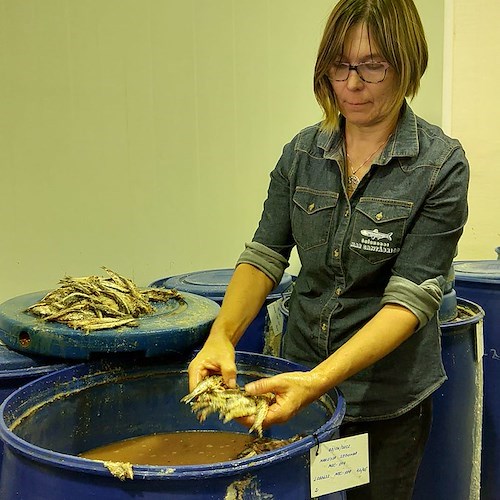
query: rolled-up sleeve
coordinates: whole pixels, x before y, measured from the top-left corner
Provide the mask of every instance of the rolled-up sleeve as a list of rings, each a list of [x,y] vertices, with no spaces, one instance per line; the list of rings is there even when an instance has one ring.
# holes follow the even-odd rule
[[[419,319],[421,328],[438,310],[442,299],[445,282],[445,276],[449,274],[456,251],[458,242],[467,219],[468,210],[467,203],[467,194],[469,174],[468,163],[461,147],[455,147],[435,176],[428,196],[405,239],[392,271],[392,275],[385,290],[382,303],[396,302],[409,308]]]
[[[412,312],[419,320],[419,325],[418,329],[422,328],[436,313],[440,306],[442,300],[445,283],[445,279],[441,276],[427,280],[420,284],[416,284],[404,278],[396,276],[392,276],[389,281],[381,301],[382,305],[392,303],[404,306]]]
[[[245,249],[239,258],[236,265],[243,263],[250,264],[261,271],[277,285],[281,282],[282,277],[285,270],[288,266],[288,261],[280,254],[260,243],[254,241],[245,245]]]

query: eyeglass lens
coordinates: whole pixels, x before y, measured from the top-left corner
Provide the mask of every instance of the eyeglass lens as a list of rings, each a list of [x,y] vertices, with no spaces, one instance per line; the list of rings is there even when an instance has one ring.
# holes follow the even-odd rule
[[[355,70],[363,81],[370,83],[379,83],[385,79],[387,69],[387,65],[382,63],[374,63],[370,62],[368,63],[362,63],[355,65],[351,65],[347,63],[338,63],[333,65],[333,76],[335,81],[344,81],[348,79],[350,70]]]

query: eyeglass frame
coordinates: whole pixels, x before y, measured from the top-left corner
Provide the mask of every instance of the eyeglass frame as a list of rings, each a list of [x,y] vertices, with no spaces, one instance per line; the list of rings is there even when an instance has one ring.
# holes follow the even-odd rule
[[[385,80],[387,73],[388,68],[389,70],[390,64],[385,61],[380,61],[374,62],[370,61],[368,62],[363,62],[354,64],[343,62],[335,63],[336,66],[344,66],[348,67],[348,72],[346,78],[340,79],[332,78],[333,81],[342,82],[348,80],[351,70],[354,70],[362,81],[366,83],[375,84],[381,83]],[[373,63],[382,65],[384,68],[384,74],[381,80],[375,82],[371,82],[364,79],[358,70],[358,67],[364,65],[369,64],[373,64]]]

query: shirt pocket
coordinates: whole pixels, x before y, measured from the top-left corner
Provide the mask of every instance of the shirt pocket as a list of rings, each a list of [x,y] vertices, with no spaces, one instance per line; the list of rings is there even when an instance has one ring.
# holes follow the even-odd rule
[[[339,194],[334,192],[316,190],[306,187],[297,186],[293,195],[292,228],[294,239],[299,247],[306,250],[323,245],[327,242],[334,211],[338,201]]]
[[[352,235],[349,246],[352,251],[374,264],[382,263],[396,256],[400,251],[404,237],[408,219],[414,203],[405,201],[376,198],[361,198],[355,209]]]

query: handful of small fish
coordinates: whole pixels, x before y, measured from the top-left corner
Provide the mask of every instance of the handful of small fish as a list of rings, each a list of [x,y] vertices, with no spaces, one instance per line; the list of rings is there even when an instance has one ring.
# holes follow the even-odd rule
[[[137,326],[137,317],[153,313],[155,309],[151,302],[167,302],[172,299],[184,304],[182,296],[175,290],[154,288],[141,290],[130,280],[103,266],[109,277],[90,276],[77,278],[65,277],[60,282],[61,286],[45,295],[40,301],[29,307],[26,311],[34,314],[46,321],[54,321],[65,324],[74,329],[81,329],[87,333],[95,330],[110,329],[122,326]]]
[[[219,413],[219,419],[226,423],[235,418],[250,416],[255,415],[255,420],[249,432],[256,431],[261,438],[263,433],[262,424],[267,414],[269,406],[275,401],[275,395],[271,393],[257,396],[251,395],[239,387],[231,389],[226,386],[223,381],[222,376],[218,375],[213,375],[202,380],[192,392],[180,400],[191,405],[191,408],[201,423],[212,413]]]

